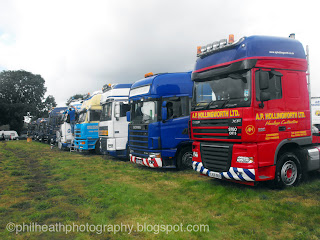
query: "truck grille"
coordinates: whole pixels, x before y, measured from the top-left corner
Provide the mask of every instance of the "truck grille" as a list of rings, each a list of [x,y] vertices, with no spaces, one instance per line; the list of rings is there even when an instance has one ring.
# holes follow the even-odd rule
[[[228,126],[228,119],[208,119],[204,120],[193,120],[192,123],[193,126],[201,127],[206,126]]]
[[[200,148],[202,162],[204,167],[212,171],[221,172],[223,172],[228,171],[231,165],[232,150],[233,144],[222,144],[210,143],[204,142],[206,143],[201,143]]]
[[[74,131],[75,133],[75,138],[81,138],[81,130],[76,130]]]
[[[148,125],[136,124],[129,124],[129,144],[131,149],[137,148],[148,149]]]
[[[200,139],[198,140],[207,139],[241,139],[242,127],[242,119],[240,118],[235,118],[233,119],[214,119],[196,120],[192,120],[192,134],[194,139]]]

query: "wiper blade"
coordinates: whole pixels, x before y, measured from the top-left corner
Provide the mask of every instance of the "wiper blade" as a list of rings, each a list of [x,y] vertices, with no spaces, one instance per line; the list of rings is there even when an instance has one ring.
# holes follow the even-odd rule
[[[239,98],[230,98],[228,99],[227,99],[221,107],[221,108],[226,107],[234,107],[238,105],[238,103],[228,104],[230,101],[230,100],[234,100]]]
[[[217,101],[222,101],[220,100],[214,101],[212,101],[208,103],[209,104],[205,107],[205,111],[206,110],[214,108],[217,108],[219,105],[218,104],[211,107],[212,104],[217,102]]]
[[[226,100],[225,101],[220,108],[223,108],[226,104],[230,102],[231,99],[230,98]]]
[[[205,109],[207,107],[207,103],[205,106],[204,104],[208,102],[198,102],[198,103],[193,105],[192,108],[194,108],[194,110]]]
[[[238,105],[239,104],[235,103],[233,104],[227,104],[224,106],[229,107],[234,107]]]

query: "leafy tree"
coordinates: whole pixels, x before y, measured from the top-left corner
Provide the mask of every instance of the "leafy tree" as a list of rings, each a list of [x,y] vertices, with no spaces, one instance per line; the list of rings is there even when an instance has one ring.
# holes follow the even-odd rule
[[[16,71],[4,71],[0,73],[0,124],[9,124],[11,129],[15,130],[19,133],[22,130],[24,117],[29,111],[32,116],[42,117],[48,110],[51,106],[56,105],[53,96],[49,96],[44,100],[44,95],[47,89],[44,85],[46,81],[41,76],[22,70]]]
[[[42,117],[48,117],[48,112],[58,105],[56,104],[55,99],[52,95],[49,95],[44,101],[40,107],[40,109],[39,113],[41,113],[35,118]]]

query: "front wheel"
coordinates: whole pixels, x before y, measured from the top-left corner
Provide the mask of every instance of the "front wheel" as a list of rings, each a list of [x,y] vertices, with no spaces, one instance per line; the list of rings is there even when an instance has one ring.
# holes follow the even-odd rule
[[[101,154],[100,147],[100,142],[98,139],[95,145],[95,149],[94,150],[96,154],[100,155]]]
[[[186,147],[181,150],[178,155],[177,162],[177,169],[181,170],[186,169],[191,169],[192,167],[192,147],[190,146],[191,147]]]
[[[130,150],[129,146],[127,146],[126,151],[126,161],[130,161]]]
[[[287,152],[289,153],[284,153],[279,159],[276,166],[276,170],[274,183],[275,187],[280,188],[282,188],[290,186],[294,186],[298,185],[302,177],[301,165],[299,160],[295,154],[293,153]]]

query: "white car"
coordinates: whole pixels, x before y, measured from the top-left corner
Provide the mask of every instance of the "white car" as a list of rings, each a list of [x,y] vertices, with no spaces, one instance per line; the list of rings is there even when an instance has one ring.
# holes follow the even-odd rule
[[[19,136],[16,131],[8,130],[10,131],[0,131],[0,138],[2,141],[4,137],[5,140],[19,140]]]

